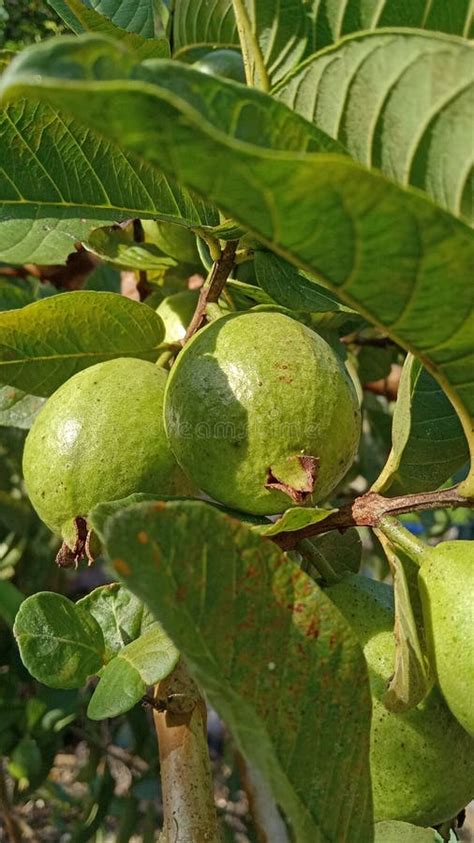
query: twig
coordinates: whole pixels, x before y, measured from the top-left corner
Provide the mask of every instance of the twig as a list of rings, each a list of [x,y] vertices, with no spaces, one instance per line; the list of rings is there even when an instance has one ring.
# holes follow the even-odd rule
[[[441,508],[474,507],[474,498],[466,498],[459,494],[457,486],[447,489],[431,492],[392,497],[387,497],[371,492],[361,496],[343,506],[336,512],[330,515],[324,520],[292,532],[282,532],[271,537],[281,548],[286,550],[293,549],[301,540],[334,530],[344,531],[350,527],[357,526],[377,527],[385,515],[397,516],[411,512],[431,510]]]
[[[0,764],[0,815],[3,821],[10,843],[21,843],[22,839],[22,835],[16,819],[15,819],[8,795],[4,771],[1,762]]]
[[[74,726],[70,729],[76,736],[97,748],[103,753],[115,758],[123,763],[130,768],[130,770],[138,774],[143,774],[149,770],[149,765],[145,760],[138,756],[131,753],[126,750],[111,743],[105,743],[96,738],[92,734],[78,727]]]
[[[205,283],[201,288],[196,310],[188,327],[184,340],[184,344],[200,329],[205,322],[206,318],[206,307],[208,303],[216,303],[221,295],[228,277],[233,269],[236,250],[238,241],[228,241],[223,250],[220,257],[213,265],[208,278]]]

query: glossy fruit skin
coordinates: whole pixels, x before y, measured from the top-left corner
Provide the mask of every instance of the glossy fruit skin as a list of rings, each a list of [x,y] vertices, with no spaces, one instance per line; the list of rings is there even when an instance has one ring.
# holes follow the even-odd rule
[[[438,684],[449,708],[470,735],[474,736],[474,541],[449,541],[429,549],[424,555],[418,578],[426,637],[431,664],[436,674]]]
[[[211,51],[200,59],[193,63],[193,67],[201,72],[205,73],[212,76],[219,76],[243,83],[246,81],[244,67],[242,57],[240,53],[234,50],[225,49]]]
[[[394,622],[393,593],[391,586],[357,575],[351,575],[335,585],[328,588],[326,592],[352,626],[363,647],[368,666],[373,703],[371,742],[371,766],[375,821],[398,820],[424,826],[438,824],[455,816],[474,797],[474,743],[451,714],[437,688],[433,687],[423,702],[407,713],[395,714],[385,710],[382,700],[394,666],[394,640],[392,631]]]
[[[185,336],[187,327],[190,323],[198,302],[199,294],[199,290],[183,290],[183,291],[167,296],[159,305],[156,311],[160,316],[165,326],[165,334],[163,342],[172,344],[180,342]]]
[[[62,535],[66,541],[72,540],[71,524],[76,517],[86,517],[93,506],[101,502],[122,498],[134,492],[146,492],[165,495],[186,493],[188,485],[169,448],[163,428],[162,405],[167,373],[152,363],[132,358],[119,358],[92,366],[78,373],[60,387],[49,399],[35,421],[26,439],[23,458],[23,468],[26,487],[32,503],[39,516],[52,531]]]
[[[271,474],[295,487],[301,480],[293,478],[303,455],[319,459],[313,495],[305,498],[305,503],[320,501],[330,494],[352,464],[360,438],[360,412],[354,388],[338,357],[324,340],[304,325],[281,313],[248,311],[219,319],[197,333],[181,352],[172,368],[165,395],[165,426],[171,447],[178,461],[192,481],[210,496],[222,504],[246,512],[265,515],[278,513],[296,503],[285,491],[266,487]]]

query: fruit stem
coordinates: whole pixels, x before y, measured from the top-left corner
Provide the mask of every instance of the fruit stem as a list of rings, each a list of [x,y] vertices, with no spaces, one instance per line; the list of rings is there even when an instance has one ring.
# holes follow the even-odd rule
[[[227,241],[219,259],[215,261],[204,284],[201,288],[196,309],[186,333],[183,344],[184,344],[206,323],[206,309],[209,303],[217,303],[227,280],[233,269],[236,250],[238,243],[237,239],[232,241]]]
[[[378,529],[391,543],[405,552],[410,558],[414,562],[418,565],[421,565],[422,559],[427,549],[427,545],[416,537],[410,532],[395,518],[389,516],[385,516],[379,522]]]
[[[221,843],[213,792],[213,786],[206,735],[207,712],[205,703],[196,685],[188,673],[184,663],[180,661],[172,673],[156,686],[154,696],[156,705],[152,711],[159,745],[161,780],[164,820],[160,843]]]

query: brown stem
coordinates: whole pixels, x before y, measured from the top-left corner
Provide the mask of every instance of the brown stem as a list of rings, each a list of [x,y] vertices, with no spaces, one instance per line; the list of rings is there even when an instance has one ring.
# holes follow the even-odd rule
[[[19,827],[14,817],[8,794],[3,767],[0,762],[0,815],[2,819],[8,836],[7,839],[12,843],[21,843],[22,839],[22,835]]]
[[[384,515],[398,516],[412,512],[431,510],[441,508],[474,507],[474,498],[466,498],[459,494],[457,486],[447,489],[431,492],[398,496],[390,498],[371,492],[361,496],[348,503],[322,521],[293,532],[282,532],[271,537],[283,550],[293,549],[300,540],[315,536],[333,530],[344,531],[350,527],[357,526],[377,527]]]
[[[212,777],[206,735],[206,707],[197,687],[189,675],[181,660],[174,671],[155,688],[155,704],[153,714],[159,745],[161,780],[164,820],[160,843],[220,843],[217,815],[214,803]]]
[[[379,348],[396,347],[397,345],[390,337],[365,337],[351,334],[341,338],[342,342],[347,345],[354,345],[362,347],[372,347]]]
[[[218,300],[224,288],[226,282],[233,268],[236,250],[239,241],[228,241],[225,246],[219,259],[213,265],[209,277],[201,288],[196,310],[189,325],[184,339],[184,343],[188,341],[205,323],[206,315],[206,307],[208,303],[216,303]]]

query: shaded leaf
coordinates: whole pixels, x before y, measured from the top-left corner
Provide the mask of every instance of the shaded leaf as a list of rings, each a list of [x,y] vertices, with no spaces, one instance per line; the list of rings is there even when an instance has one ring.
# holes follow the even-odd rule
[[[154,622],[136,639],[120,650],[117,654],[105,667],[101,673],[101,677],[88,706],[87,713],[90,718],[98,720],[123,714],[135,705],[144,695],[148,687],[164,679],[175,667],[179,658],[179,653],[159,624]]]
[[[177,265],[177,261],[163,252],[156,246],[151,243],[138,243],[133,241],[127,231],[117,226],[93,229],[87,239],[87,248],[96,255],[107,262],[120,267],[141,270],[157,270]]]
[[[11,530],[20,535],[26,535],[29,531],[32,520],[32,512],[30,506],[23,500],[14,497],[6,491],[0,490],[0,522],[7,530]]]
[[[0,426],[10,427],[14,427],[22,429],[30,429],[37,415],[45,403],[45,399],[37,396],[31,395],[13,387],[9,386],[4,386],[0,388]]]
[[[107,661],[132,641],[138,638],[141,633],[146,630],[153,620],[141,601],[133,594],[118,583],[112,583],[97,588],[85,597],[78,601],[76,605],[80,606],[89,612],[96,620],[101,628],[105,644]]]
[[[340,576],[347,572],[358,573],[361,561],[362,545],[359,533],[356,528],[350,528],[341,534],[337,531],[332,531],[322,535],[312,538],[311,542],[314,555],[314,563],[318,568],[318,556],[321,561],[321,567],[332,569],[336,576]]]
[[[0,381],[42,396],[49,395],[75,373],[96,363],[119,357],[134,357],[154,361],[158,355],[157,347],[163,338],[164,330],[162,320],[151,308],[116,294],[103,292],[79,291],[61,294],[32,304],[20,310],[0,314]]]
[[[98,673],[103,663],[104,641],[101,629],[96,620],[81,607],[76,605],[62,595],[48,592],[39,592],[23,601],[15,620],[14,631],[23,663],[35,678],[49,687],[58,688],[74,688],[82,686],[89,676]]]
[[[322,843],[328,841],[370,843],[372,836],[368,760],[370,705],[365,663],[354,635],[327,598],[308,577],[273,546],[236,521],[199,501],[188,502],[135,504],[107,521],[102,537],[117,573],[162,623],[184,655],[197,680],[228,725],[240,748],[269,782],[300,843]],[[330,786],[337,779],[338,789]]]
[[[135,31],[130,31],[115,24],[108,18],[80,0],[48,0],[48,2],[74,33],[79,34],[86,32],[97,33],[107,37],[113,38],[122,43],[128,49],[132,50],[139,60],[155,58],[161,58],[169,56],[169,44],[165,38],[155,38],[145,37]]]
[[[474,450],[471,427],[474,404],[472,337],[474,289],[469,281],[474,271],[474,236],[468,228],[417,193],[399,188],[382,176],[340,156],[301,154],[301,131],[299,153],[281,153],[257,147],[258,139],[225,134],[230,116],[224,103],[219,113],[219,128],[209,124],[209,108],[183,85],[183,72],[194,73],[176,63],[154,62],[152,67],[127,69],[115,46],[95,39],[81,40],[80,54],[63,41],[31,48],[13,62],[2,78],[3,94],[49,99],[114,140],[222,208],[225,213],[248,227],[262,242],[311,274],[321,278],[342,300],[388,334],[398,344],[421,355],[428,369],[435,375],[455,405]],[[91,81],[83,77],[93,74],[99,52],[111,56],[108,69],[111,80]],[[240,87],[203,76],[207,83],[229,87],[239,95]],[[465,495],[473,488],[473,476],[462,485]],[[61,75],[54,79],[56,60],[61,67]],[[137,73],[146,75],[146,84],[137,81]],[[114,108],[110,108],[110,90],[114,91]],[[66,55],[68,80],[63,72]],[[124,79],[128,72],[136,78]],[[443,319],[435,318],[442,309]]]
[[[314,281],[307,278],[298,271],[296,267],[271,252],[256,251],[254,261],[256,277],[261,288],[275,301],[284,307],[297,311],[320,312],[335,312],[342,311],[348,313],[355,312],[341,304],[333,293]]]
[[[392,423],[392,450],[383,470],[373,487],[374,491],[385,492],[389,490],[393,495],[434,490],[441,486],[469,462],[468,445],[461,424],[453,406],[437,382],[412,355],[407,355],[403,368]]]
[[[211,4],[205,0],[182,0],[175,4],[172,13],[172,38],[173,50],[176,57],[180,58],[190,49],[197,46],[205,52],[216,46],[224,47],[240,44],[231,0],[216,0]]]
[[[23,593],[12,583],[8,580],[0,580],[0,617],[11,627],[13,626],[15,617],[24,598]]]
[[[2,270],[0,266],[0,311],[6,311],[20,308],[32,302],[33,298],[32,291],[25,285],[21,281],[9,279],[1,275]]]
[[[346,39],[343,43],[309,59],[275,92],[275,96],[344,144],[352,156],[368,167],[379,168],[389,177],[402,185],[411,184],[428,192],[439,205],[474,223],[473,188],[473,152],[470,130],[474,105],[474,50],[472,45],[458,38],[417,32],[394,31],[382,33],[366,33]]]
[[[395,615],[394,635],[395,639],[395,660],[394,673],[383,699],[386,708],[390,711],[400,713],[410,710],[422,701],[430,689],[432,682],[429,672],[428,662],[423,652],[421,644],[423,633],[421,621],[422,615],[417,586],[418,566],[400,551],[396,552],[382,533],[376,533],[382,544],[389,563],[394,585]]]

